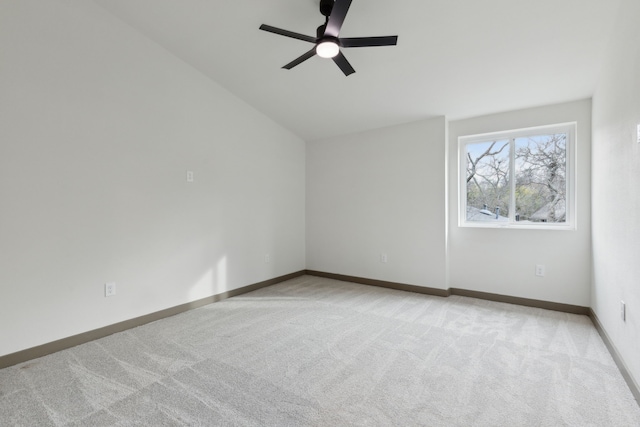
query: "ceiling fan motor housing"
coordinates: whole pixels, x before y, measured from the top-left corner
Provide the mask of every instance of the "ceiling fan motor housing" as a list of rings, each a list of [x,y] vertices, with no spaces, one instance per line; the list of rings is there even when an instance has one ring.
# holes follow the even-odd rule
[[[316,44],[318,44],[324,42],[332,42],[339,46],[340,46],[339,38],[330,36],[325,36],[326,24],[322,25],[317,28],[317,40]]]

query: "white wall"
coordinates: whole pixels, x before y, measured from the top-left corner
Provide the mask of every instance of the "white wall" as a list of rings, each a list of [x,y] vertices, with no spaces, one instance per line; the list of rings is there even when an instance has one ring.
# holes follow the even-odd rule
[[[307,144],[307,269],[437,288],[446,288],[445,247],[445,147],[446,120],[442,117],[434,119],[314,142]],[[381,252],[389,255],[387,264],[380,261]]]
[[[304,219],[305,143],[92,3],[74,0],[1,0],[0,11],[0,356],[13,352],[305,268]],[[117,282],[117,296],[105,299],[103,287],[108,280]],[[195,183],[186,184],[185,170],[195,170]],[[271,253],[271,263],[265,263],[265,253]]]
[[[449,283],[451,287],[582,306],[590,306],[590,294],[589,290],[591,266],[590,177],[591,104],[589,100],[575,102],[450,122],[449,133],[449,275]],[[458,137],[476,134],[577,121],[577,231],[458,228]],[[535,277],[535,264],[543,264],[546,268],[545,277]]]
[[[603,68],[599,84],[593,99],[593,206],[593,268],[592,307],[616,347],[624,359],[637,384],[640,384],[640,235],[640,146],[636,138],[637,126],[640,122],[640,27],[637,20],[640,15],[640,3],[636,0],[623,0],[616,32],[610,44],[609,56]],[[627,321],[623,322],[620,315],[620,300],[627,303]]]

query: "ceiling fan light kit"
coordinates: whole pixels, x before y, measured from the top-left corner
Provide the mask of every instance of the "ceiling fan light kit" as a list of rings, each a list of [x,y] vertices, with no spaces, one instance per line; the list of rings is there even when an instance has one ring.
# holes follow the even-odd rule
[[[316,45],[316,54],[323,58],[332,58],[336,56],[340,51],[339,46],[335,41],[331,40],[328,40],[320,42]]]
[[[341,51],[341,48],[382,46],[397,45],[397,36],[346,38],[340,38],[339,34],[352,0],[320,0],[320,12],[325,18],[325,23],[317,28],[317,37],[308,36],[264,24],[260,26],[261,30],[315,44],[314,48],[281,68],[290,69],[316,55],[325,58],[331,58],[346,76],[356,72]]]

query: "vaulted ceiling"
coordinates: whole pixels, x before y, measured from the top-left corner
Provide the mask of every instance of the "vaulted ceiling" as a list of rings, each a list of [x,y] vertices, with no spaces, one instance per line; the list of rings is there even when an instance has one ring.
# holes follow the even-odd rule
[[[346,78],[332,61],[314,57],[290,71],[280,68],[311,48],[306,42],[271,34],[258,29],[262,23],[313,36],[316,28],[324,22],[316,0],[93,0],[106,9],[283,126],[309,141],[442,115],[456,119],[591,97],[593,93],[618,10],[619,0],[353,0],[340,37],[399,35],[398,46],[345,49],[344,53],[357,72]]]

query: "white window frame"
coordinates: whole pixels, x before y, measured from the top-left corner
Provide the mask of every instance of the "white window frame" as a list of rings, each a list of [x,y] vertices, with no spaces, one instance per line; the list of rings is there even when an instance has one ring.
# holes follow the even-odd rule
[[[576,172],[577,122],[564,123],[511,130],[458,137],[458,196],[458,223],[458,227],[485,228],[532,229],[563,230],[576,230],[576,186],[577,176]],[[467,170],[466,145],[471,144],[508,139],[513,142],[517,138],[555,133],[567,133],[566,152],[566,168],[567,194],[565,223],[550,223],[546,222],[534,223],[527,222],[523,223],[515,220],[515,179],[510,178],[511,187],[509,217],[508,221],[500,222],[467,221]],[[514,150],[510,148],[510,177],[514,177],[515,165],[514,159],[515,155]]]

